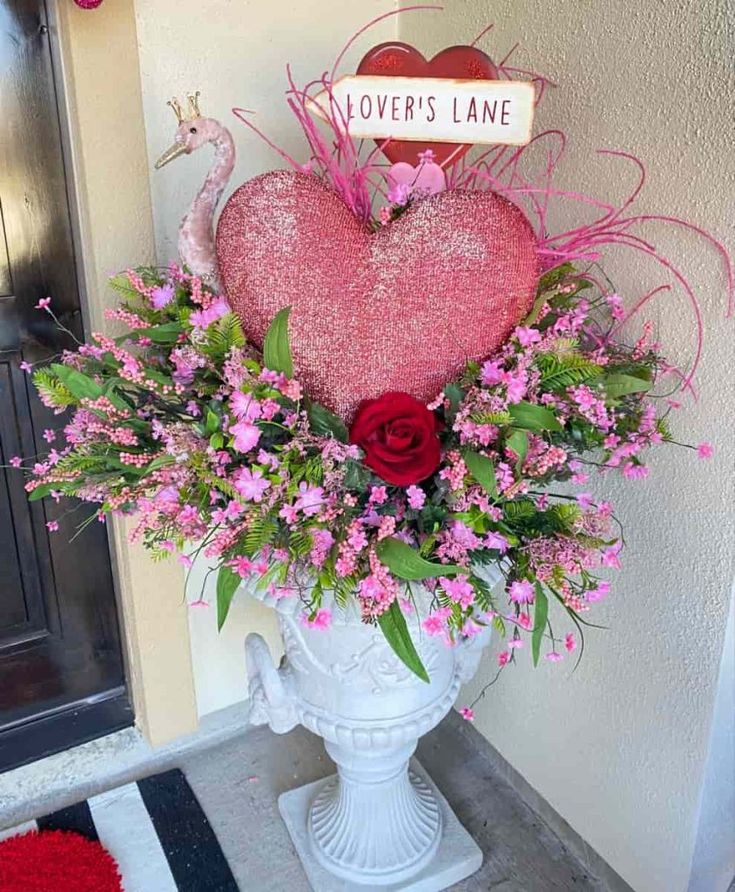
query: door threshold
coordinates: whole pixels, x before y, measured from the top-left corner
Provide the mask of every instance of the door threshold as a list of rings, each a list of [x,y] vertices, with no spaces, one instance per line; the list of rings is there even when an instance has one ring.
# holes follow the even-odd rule
[[[133,725],[134,715],[124,687],[118,687],[83,701],[79,701],[44,715],[23,721],[0,731],[0,776],[4,772]]]
[[[152,747],[137,728],[129,727],[64,750],[0,774],[0,830],[17,825],[68,806],[109,789],[176,766],[183,755],[217,745],[245,732],[247,728],[247,703],[243,702],[203,717],[198,731],[157,748]]]

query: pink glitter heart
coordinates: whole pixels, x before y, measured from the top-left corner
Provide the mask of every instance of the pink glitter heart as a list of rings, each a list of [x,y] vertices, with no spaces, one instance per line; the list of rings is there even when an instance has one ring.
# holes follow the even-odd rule
[[[444,171],[438,164],[431,162],[420,164],[415,167],[405,162],[399,162],[391,166],[387,173],[387,179],[390,186],[401,185],[406,187],[412,195],[433,195],[446,190],[446,177]]]
[[[480,360],[500,346],[533,303],[538,277],[536,242],[530,223],[514,204],[492,192],[449,191],[415,203],[398,219],[374,234],[358,222],[337,195],[313,176],[287,171],[272,171],[247,182],[232,195],[222,211],[217,232],[217,250],[220,275],[233,309],[238,313],[248,336],[261,346],[268,325],[280,308],[291,305],[290,336],[297,375],[311,397],[349,420],[360,401],[390,391],[404,391],[428,402],[461,372],[467,360]]]

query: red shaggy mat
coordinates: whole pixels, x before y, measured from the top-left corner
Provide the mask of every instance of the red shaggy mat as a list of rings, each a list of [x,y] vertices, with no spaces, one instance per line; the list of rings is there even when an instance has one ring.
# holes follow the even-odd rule
[[[116,862],[100,843],[87,839],[78,833],[59,831],[32,832],[11,837],[0,843],[0,892],[89,892],[121,892],[122,886]]]

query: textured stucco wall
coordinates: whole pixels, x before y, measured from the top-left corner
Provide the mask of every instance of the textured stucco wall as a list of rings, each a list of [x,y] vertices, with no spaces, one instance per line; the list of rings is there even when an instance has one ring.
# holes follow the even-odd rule
[[[638,892],[678,892],[687,888],[733,572],[733,324],[723,321],[724,301],[715,255],[693,238],[655,226],[648,229],[651,240],[687,267],[701,297],[707,328],[699,383],[701,399],[681,412],[675,426],[684,440],[712,440],[717,456],[708,463],[693,460],[689,452],[666,449],[653,460],[651,478],[643,482],[598,481],[594,492],[613,501],[626,527],[628,548],[612,594],[593,619],[611,627],[608,632],[590,630],[584,661],[572,676],[571,665],[543,665],[535,672],[525,659],[488,692],[478,709],[477,727],[525,777]],[[625,148],[647,161],[648,180],[639,205],[651,212],[675,214],[716,232],[735,250],[732,206],[735,193],[732,57],[725,0],[631,3],[626,0],[498,0],[445,0],[445,12],[402,19],[399,35],[428,54],[454,42],[468,42],[492,21],[496,28],[482,46],[499,59],[519,40],[515,65],[529,64],[557,81],[538,116],[537,130],[561,126],[570,138],[565,185],[619,197],[634,182],[635,171],[592,156],[597,147]],[[682,298],[663,299],[649,315],[673,359],[685,364],[692,351],[692,319]],[[657,280],[639,259],[610,253],[609,271],[619,291],[634,299]],[[480,687],[479,681],[463,694],[468,701]],[[485,677],[492,671],[494,652],[486,662]]]

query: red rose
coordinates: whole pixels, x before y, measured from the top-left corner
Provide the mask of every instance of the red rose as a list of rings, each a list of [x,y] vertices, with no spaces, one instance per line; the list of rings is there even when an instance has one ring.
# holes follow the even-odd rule
[[[364,463],[389,484],[406,486],[420,482],[430,476],[440,464],[440,445],[437,433],[439,426],[435,416],[423,403],[408,394],[400,392],[389,392],[376,399],[362,401],[358,408],[350,429],[350,442],[359,446],[365,453]]]

